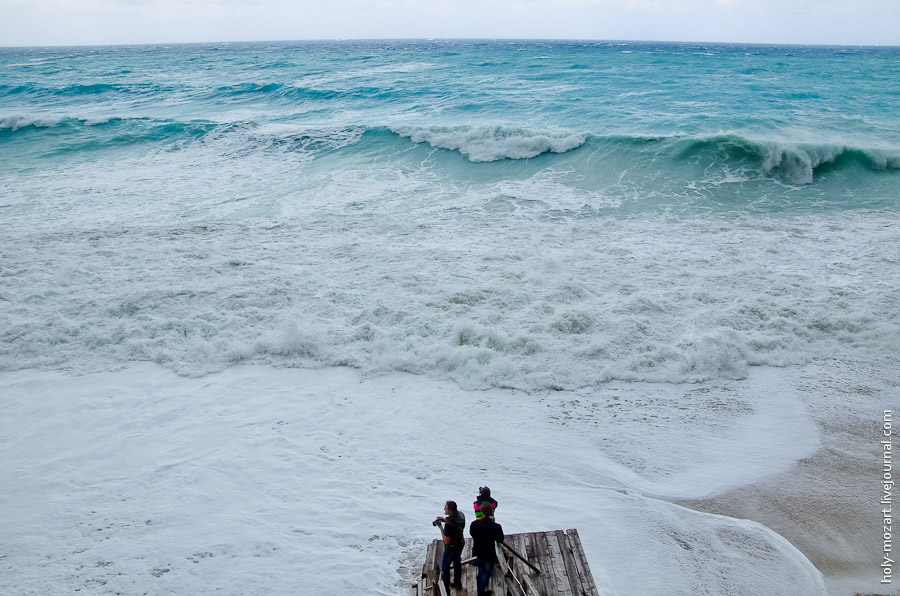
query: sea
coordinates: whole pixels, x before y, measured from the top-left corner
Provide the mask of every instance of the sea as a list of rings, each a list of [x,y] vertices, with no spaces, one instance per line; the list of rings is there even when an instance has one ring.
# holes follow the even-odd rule
[[[720,449],[726,429],[714,420],[768,412],[730,445],[759,451],[752,480],[766,474],[765,451],[781,427],[799,419],[776,468],[779,474],[829,441],[810,428],[838,429],[844,406],[875,421],[900,381],[900,48],[505,39],[322,41],[83,47],[0,48],[0,365],[6,389],[21,397],[3,406],[14,421],[0,437],[11,463],[19,426],[54,436],[35,411],[73,383],[87,383],[78,398],[93,399],[88,378],[122,379],[136,369],[144,380],[162,373],[181,401],[203,392],[197,381],[265,369],[276,377],[289,371],[350,371],[372,387],[403,374],[476,409],[486,391],[555,411],[554,421],[587,420],[632,391],[650,398],[630,404],[627,417],[606,420],[603,432],[625,432],[632,451],[591,438],[592,448],[625,466],[606,476],[658,497],[660,458],[636,465],[641,437],[653,438],[652,407],[706,413],[669,429],[658,457],[687,462],[720,461],[718,479],[686,475],[668,497],[699,497],[751,482]],[[58,469],[35,481],[20,465],[21,495],[57,480]],[[340,423],[341,410],[308,411],[312,425]],[[586,537],[591,566],[602,568],[602,538]],[[409,578],[387,571],[380,594]],[[700,451],[685,448],[695,433],[711,433]],[[391,480],[438,483],[394,470]],[[808,388],[808,401],[793,399],[789,384]],[[391,412],[391,389],[378,389],[382,407]],[[260,379],[242,382],[248,394],[259,391]],[[554,402],[560,395],[576,396],[582,404]],[[698,554],[671,542],[679,557]],[[677,583],[689,594],[697,579]],[[152,576],[170,572],[162,559]],[[797,543],[787,526],[775,529]]]
[[[403,371],[453,379],[469,387],[572,388],[618,379],[680,382],[745,376],[752,365],[788,366],[845,352],[860,355],[900,351],[898,207],[900,199],[900,48],[557,41],[434,41],[305,42],[8,49],[0,51],[0,219],[3,250],[0,367],[94,371],[152,360],[185,375],[200,375],[242,362],[307,367],[345,365],[372,372]]]

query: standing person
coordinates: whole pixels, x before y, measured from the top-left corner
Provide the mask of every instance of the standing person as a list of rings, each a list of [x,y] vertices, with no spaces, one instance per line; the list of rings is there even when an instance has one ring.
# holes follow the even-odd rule
[[[493,571],[494,566],[498,561],[496,553],[496,544],[505,540],[501,525],[495,522],[493,518],[493,504],[487,501],[482,501],[479,508],[482,515],[481,519],[476,519],[470,526],[470,534],[473,539],[473,554],[476,558],[477,572],[476,578],[477,590],[477,596],[489,596],[493,591],[487,590]]]
[[[444,511],[446,517],[438,517],[434,522],[440,529],[444,544],[441,572],[442,580],[448,592],[450,587],[450,571],[451,563],[455,570],[454,572],[455,580],[452,587],[458,588],[462,587],[461,579],[462,569],[461,557],[464,545],[464,537],[465,517],[463,513],[459,511],[456,501],[449,500],[445,502]]]
[[[474,503],[473,504],[476,520],[481,519],[482,515],[480,508],[481,503],[487,501],[491,506],[494,511],[498,505],[496,500],[491,497],[491,491],[489,487],[485,486],[483,487],[479,487],[479,494]]]

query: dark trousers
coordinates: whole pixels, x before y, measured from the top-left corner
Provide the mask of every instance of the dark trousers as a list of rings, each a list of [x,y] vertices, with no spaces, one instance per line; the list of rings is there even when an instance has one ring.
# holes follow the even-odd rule
[[[461,576],[462,572],[461,563],[462,548],[453,548],[449,546],[444,547],[441,569],[443,582],[448,589],[450,584],[450,572],[451,562],[455,569],[454,574],[455,577],[454,584],[461,584]]]
[[[476,559],[477,571],[476,579],[477,591],[477,596],[485,596],[492,574],[495,562],[491,561],[487,561],[480,559]]]

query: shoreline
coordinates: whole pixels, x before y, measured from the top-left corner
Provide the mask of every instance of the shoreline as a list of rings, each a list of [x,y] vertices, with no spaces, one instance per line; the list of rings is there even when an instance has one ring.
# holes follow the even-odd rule
[[[706,499],[684,499],[675,502],[691,509],[761,523],[784,537],[803,553],[824,576],[830,596],[877,596],[895,593],[896,586],[881,583],[882,542],[879,523],[882,506],[878,504],[880,479],[879,436],[881,405],[887,406],[887,397],[892,386],[896,387],[898,378],[880,367],[858,363],[830,363],[806,367],[799,382],[808,399],[807,408],[822,433],[822,446],[814,455],[800,460],[792,469]],[[823,387],[836,388],[844,403],[828,400],[819,390]],[[865,369],[851,372],[848,367]]]
[[[856,499],[858,489],[864,487],[865,481],[878,476],[877,466],[861,458],[850,458],[831,448],[823,448],[815,456],[802,460],[793,470],[780,474],[754,485],[707,499],[674,501],[675,503],[697,511],[757,522],[773,530],[785,538],[807,557],[824,576],[830,596],[876,595],[885,593],[876,576],[880,559],[878,536],[871,522],[871,512],[877,509],[875,502],[865,504]],[[836,474],[849,481],[842,486],[829,482]],[[826,498],[813,498],[811,494],[824,494],[828,491],[832,493]]]

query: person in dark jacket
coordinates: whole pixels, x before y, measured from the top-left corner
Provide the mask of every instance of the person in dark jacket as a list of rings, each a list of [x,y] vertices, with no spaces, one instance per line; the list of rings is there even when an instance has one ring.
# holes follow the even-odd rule
[[[493,505],[487,501],[482,501],[480,505],[482,517],[474,521],[470,526],[470,534],[473,540],[473,556],[476,557],[477,573],[476,578],[477,596],[489,596],[492,592],[487,588],[492,575],[494,566],[498,561],[496,553],[496,544],[504,541],[504,535],[501,525],[495,522],[493,518]]]
[[[491,491],[489,487],[485,486],[479,488],[479,494],[474,503],[473,504],[476,520],[481,519],[482,515],[480,508],[481,503],[486,501],[492,505],[492,509],[495,511],[498,505],[496,500],[491,497]]]
[[[447,500],[444,509],[446,517],[440,517],[435,520],[441,532],[444,544],[441,572],[442,580],[448,592],[450,587],[450,567],[453,566],[455,579],[452,585],[456,588],[462,588],[461,578],[462,570],[461,557],[464,545],[465,515],[459,511],[455,501]]]

